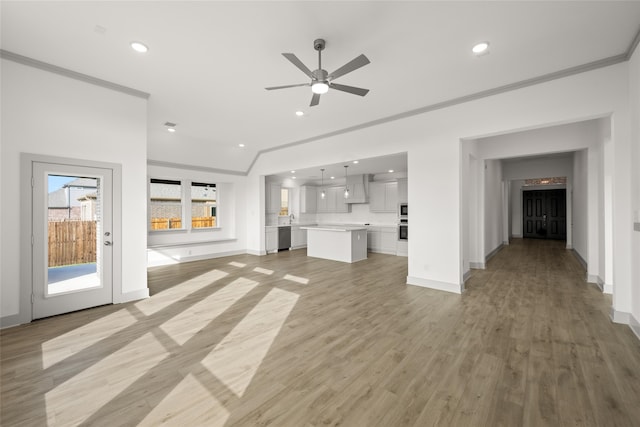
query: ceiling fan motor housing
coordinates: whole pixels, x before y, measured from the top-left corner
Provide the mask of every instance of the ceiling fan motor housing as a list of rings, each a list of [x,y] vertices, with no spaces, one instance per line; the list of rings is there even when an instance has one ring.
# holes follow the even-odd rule
[[[320,51],[324,50],[325,46],[325,40],[323,39],[316,39],[314,42],[314,49],[318,51]]]

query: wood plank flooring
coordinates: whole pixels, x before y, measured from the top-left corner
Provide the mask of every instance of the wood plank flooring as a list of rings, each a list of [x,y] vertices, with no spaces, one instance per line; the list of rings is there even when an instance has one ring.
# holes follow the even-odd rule
[[[640,426],[640,343],[627,326],[613,324],[608,316],[612,300],[584,281],[584,271],[561,241],[516,240],[491,259],[486,270],[473,271],[462,296],[405,285],[408,259],[371,253],[366,261],[350,264],[307,258],[305,249],[261,257],[244,255],[156,268],[149,270],[150,299],[122,305],[106,306],[46,319],[1,331],[1,425],[6,426],[133,425],[246,426],[569,426]]]

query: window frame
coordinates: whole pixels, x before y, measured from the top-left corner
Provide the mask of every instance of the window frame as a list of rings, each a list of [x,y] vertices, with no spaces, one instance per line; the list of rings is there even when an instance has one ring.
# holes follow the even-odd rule
[[[148,233],[182,233],[215,231],[221,229],[220,222],[220,205],[219,200],[220,190],[219,183],[215,182],[205,182],[188,179],[171,177],[164,178],[157,176],[148,176],[147,183],[147,209],[148,215],[147,225]],[[181,228],[152,229],[151,188],[151,183],[158,183],[158,181],[162,182],[171,183],[180,182],[181,224]],[[192,227],[192,204],[191,189],[193,183],[202,184],[214,185],[216,190],[216,201],[215,205],[216,211],[215,227]]]

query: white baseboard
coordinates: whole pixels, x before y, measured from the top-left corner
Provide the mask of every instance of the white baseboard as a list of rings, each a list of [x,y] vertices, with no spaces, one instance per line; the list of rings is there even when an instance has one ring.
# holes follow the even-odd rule
[[[116,303],[123,303],[140,300],[144,299],[149,298],[149,290],[150,289],[146,288],[135,291],[124,293],[121,295],[120,300]]]
[[[0,318],[0,329],[3,329],[16,326],[22,324],[21,319],[19,314],[13,314],[15,315],[11,315],[5,316]]]
[[[261,256],[266,255],[266,251],[257,250],[247,249],[245,253],[250,255]]]
[[[571,250],[573,250],[573,248],[572,244],[567,243],[566,245],[566,249]]]
[[[613,284],[611,284],[603,283],[602,288],[604,294],[607,294],[612,295],[613,293]]]
[[[629,325],[632,330],[638,339],[640,339],[640,323],[631,313],[630,317],[630,321]]]
[[[486,255],[485,259],[485,263],[487,262],[499,252],[504,246],[504,244],[501,244],[497,247],[487,255]]]
[[[600,276],[589,274],[587,272],[586,281],[589,283],[595,284],[599,287],[601,291],[603,290],[600,278],[598,277]]]
[[[524,236],[521,234],[513,234],[512,233],[511,238],[521,238]]]
[[[611,319],[614,323],[630,325],[631,321],[631,317],[632,317],[630,313],[618,311],[611,307],[610,316]]]
[[[469,264],[470,268],[475,269],[483,269],[483,271],[486,267],[486,264],[483,262],[470,262]]]
[[[463,282],[466,282],[469,278],[471,275],[471,270],[469,270],[465,272],[463,276]]]
[[[425,279],[411,276],[407,276],[407,284],[438,290],[445,291],[458,294],[461,294],[464,289],[464,285],[455,284],[453,283],[443,282]]]
[[[199,255],[182,257],[179,261],[180,263],[187,262],[218,258],[237,255],[245,254],[248,252],[245,250],[235,250],[233,251],[229,251],[213,253]]]

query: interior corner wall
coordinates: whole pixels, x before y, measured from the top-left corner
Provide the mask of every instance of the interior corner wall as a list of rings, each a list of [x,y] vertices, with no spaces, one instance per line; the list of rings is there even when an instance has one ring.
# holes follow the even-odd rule
[[[148,240],[147,262],[149,267],[231,255],[246,252],[246,204],[245,185],[247,178],[243,176],[189,169],[152,165],[148,165],[148,178],[183,180],[189,180],[195,182],[202,182],[215,183],[217,188],[217,214],[218,228],[208,230],[204,229],[173,231],[149,231]]]
[[[631,181],[632,185],[631,190],[632,210],[633,214],[634,230],[632,233],[632,246],[631,250],[632,268],[632,276],[631,280],[632,288],[631,302],[632,326],[637,336],[640,338],[640,261],[640,217],[640,166],[640,122],[640,48],[636,47],[635,51],[629,62],[629,81],[631,145],[631,161],[633,165],[631,172],[632,174]]]
[[[571,189],[566,189],[571,193],[567,196],[570,198],[572,207],[572,215],[567,217],[567,228],[571,227],[572,231],[572,247],[585,262],[589,263],[589,247],[588,243],[589,233],[589,207],[588,200],[589,196],[588,188],[589,184],[588,177],[588,149],[575,152],[573,159],[573,176]]]
[[[24,320],[24,313],[20,313],[20,285],[28,280],[20,275],[21,221],[29,221],[28,216],[21,215],[20,153],[26,153],[114,163],[122,165],[122,295],[114,295],[114,301],[123,301],[148,294],[146,272],[146,161],[147,100],[45,71],[2,59],[1,64],[2,121],[1,140],[1,186],[2,214],[1,231],[2,261],[0,289],[2,319],[17,316]]]
[[[503,201],[502,196],[503,192],[502,185],[502,163],[498,160],[485,160],[484,177],[484,197],[483,201],[485,214],[484,217],[484,258],[488,256],[503,244]]]

